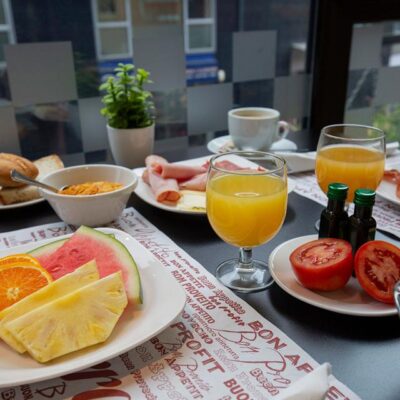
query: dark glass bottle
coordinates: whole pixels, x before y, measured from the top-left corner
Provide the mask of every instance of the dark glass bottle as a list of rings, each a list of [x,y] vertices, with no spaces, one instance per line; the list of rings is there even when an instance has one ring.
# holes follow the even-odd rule
[[[361,245],[369,241],[374,240],[376,231],[376,222],[372,215],[373,206],[375,202],[375,191],[368,189],[358,189],[355,191],[354,202],[355,206],[354,213],[349,220],[350,236],[349,240],[353,249],[354,254]]]
[[[319,238],[323,238],[327,237],[331,238],[348,239],[348,224],[349,220],[348,215],[345,209],[345,202],[348,191],[348,186],[341,183],[332,183],[328,185],[328,190],[327,194],[328,198],[327,208],[322,211],[320,219]]]

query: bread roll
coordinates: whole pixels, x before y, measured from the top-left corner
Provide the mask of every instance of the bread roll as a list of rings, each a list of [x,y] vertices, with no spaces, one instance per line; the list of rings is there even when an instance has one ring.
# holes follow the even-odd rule
[[[0,186],[5,187],[17,187],[24,186],[24,184],[18,182],[14,182],[10,177],[10,172],[14,169],[30,178],[35,179],[39,172],[37,167],[30,161],[22,157],[13,154],[5,153],[0,153]]]
[[[2,190],[0,190],[0,205],[8,205],[32,200],[40,198],[40,195],[37,187],[29,185],[28,186],[17,188],[5,188]],[[35,166],[38,168],[39,172],[38,178],[36,179],[40,181],[43,177],[52,172],[56,170],[61,169],[64,167],[62,160],[56,155],[51,155],[34,161]]]

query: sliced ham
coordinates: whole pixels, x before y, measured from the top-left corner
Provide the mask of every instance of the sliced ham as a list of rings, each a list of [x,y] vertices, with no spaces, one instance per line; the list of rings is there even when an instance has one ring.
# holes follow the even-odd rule
[[[204,192],[206,190],[207,172],[210,162],[206,161],[202,166],[193,166],[173,163],[169,163],[166,159],[156,155],[151,155],[146,158],[145,162],[147,167],[143,173],[142,177],[143,181],[149,185],[157,201],[171,203],[176,203],[181,196],[179,189],[191,190]],[[247,169],[242,167],[230,161],[224,160],[216,163],[217,167],[230,171],[241,170]]]
[[[399,171],[395,169],[390,169],[392,170],[388,170],[384,171],[384,177],[383,179],[393,183],[396,184],[396,195],[399,199],[400,197],[400,171]]]
[[[145,160],[145,164],[147,168],[151,168],[156,171],[156,172],[161,173],[162,167],[163,165],[168,164],[168,161],[164,158],[160,156],[156,155],[148,155]]]
[[[147,184],[150,185],[149,177],[149,173],[147,167],[143,172],[142,176],[142,180]]]
[[[247,168],[238,166],[238,165],[228,160],[224,160],[220,161],[217,161],[215,164],[216,167],[229,171],[233,171],[238,170],[249,169]]]
[[[190,179],[186,181],[179,184],[179,188],[182,189],[192,190],[199,191],[206,191],[207,174],[205,171],[204,173],[197,175]]]
[[[161,165],[161,176],[166,179],[171,178],[177,179],[179,181],[188,180],[199,174],[205,173],[208,170],[202,166],[191,166],[180,164],[172,164],[169,163]]]
[[[176,179],[165,179],[161,177],[158,173],[151,168],[148,168],[148,179],[152,190],[154,194],[157,201],[162,202],[169,202],[174,203],[178,201],[181,196],[178,185]]]
[[[400,171],[399,171],[395,169],[390,169],[392,170],[388,170],[384,171],[384,180],[391,181],[391,182],[400,183]]]

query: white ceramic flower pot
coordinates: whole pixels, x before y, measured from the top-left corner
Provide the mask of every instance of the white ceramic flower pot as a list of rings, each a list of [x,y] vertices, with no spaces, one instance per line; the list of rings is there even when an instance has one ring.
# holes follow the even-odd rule
[[[107,126],[108,137],[109,143],[114,160],[116,164],[129,168],[142,167],[144,163],[145,158],[153,152],[154,140],[155,124],[144,128],[124,129],[119,129],[113,128],[108,125]]]

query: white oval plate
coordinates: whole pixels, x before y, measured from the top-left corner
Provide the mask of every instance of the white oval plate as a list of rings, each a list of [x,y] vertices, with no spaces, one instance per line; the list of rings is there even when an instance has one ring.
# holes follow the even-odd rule
[[[231,139],[229,134],[224,136],[218,137],[208,142],[207,147],[208,150],[213,153],[219,153],[222,147],[227,144]],[[272,144],[271,150],[276,151],[297,151],[297,146],[294,142],[287,139],[281,139]]]
[[[146,168],[142,167],[133,170],[139,178],[138,184],[134,192],[140,198],[147,203],[153,206],[164,210],[182,214],[199,215],[206,215],[206,211],[196,211],[184,210],[180,209],[173,205],[168,205],[163,203],[157,202],[151,189],[141,178],[141,177],[145,169]],[[177,164],[190,165],[194,166],[203,165],[207,160],[211,158],[210,156],[206,156],[199,158],[177,162]],[[292,192],[295,187],[295,182],[288,178],[288,193]]]
[[[271,273],[276,283],[286,292],[296,298],[304,302],[323,309],[342,314],[358,316],[373,317],[379,317],[397,315],[397,310],[394,306],[378,302],[369,296],[360,286],[356,278],[351,277],[350,280],[344,288],[330,292],[322,292],[312,291],[302,286],[296,279],[289,260],[289,256],[294,249],[307,242],[317,239],[317,235],[309,235],[290,240],[280,245],[274,249],[269,258],[269,264]]]
[[[29,201],[18,203],[13,204],[5,205],[0,204],[0,211],[2,210],[6,210],[20,208],[32,205],[45,201],[45,199],[41,197],[41,198],[34,199]]]
[[[138,266],[141,278],[143,293],[143,304],[139,310],[128,306],[115,328],[109,339],[105,342],[62,357],[46,364],[40,364],[27,355],[21,355],[15,352],[3,342],[0,343],[0,388],[36,382],[60,376],[67,373],[84,369],[117,356],[141,344],[165,329],[180,313],[185,305],[186,297],[184,290],[159,262],[155,259],[153,255],[128,234],[120,230],[108,228],[100,228],[102,232],[112,234],[125,245],[134,258]],[[23,253],[55,240],[51,239],[0,251],[0,257],[16,253]],[[65,238],[72,235],[64,235]],[[59,237],[55,241],[63,238]]]

